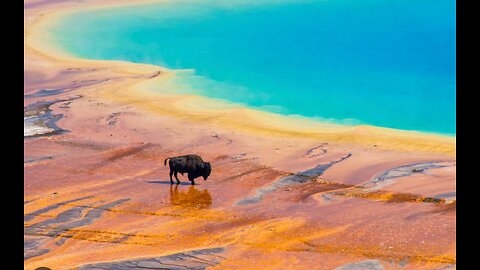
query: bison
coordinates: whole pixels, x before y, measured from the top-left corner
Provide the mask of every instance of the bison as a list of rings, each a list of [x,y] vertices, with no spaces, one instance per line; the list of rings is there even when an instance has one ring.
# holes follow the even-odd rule
[[[167,157],[164,161],[165,167],[169,159],[170,176],[170,180],[173,185],[172,175],[174,175],[178,185],[180,182],[177,176],[177,173],[187,173],[190,181],[192,185],[195,185],[194,179],[201,176],[206,180],[209,176],[211,172],[211,167],[209,162],[204,162],[200,156],[196,155],[183,155],[185,156],[171,157]]]

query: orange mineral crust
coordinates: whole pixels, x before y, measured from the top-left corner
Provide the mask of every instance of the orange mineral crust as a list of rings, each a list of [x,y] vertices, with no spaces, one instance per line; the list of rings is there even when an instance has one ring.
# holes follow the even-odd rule
[[[176,95],[173,88],[165,95],[151,90],[170,88],[169,79],[176,74],[162,67],[122,62],[80,59],[66,54],[50,43],[46,29],[62,17],[75,10],[132,4],[128,1],[41,1],[25,0],[24,114],[24,265],[27,270],[43,267],[54,269],[376,269],[456,269],[456,159],[455,138],[366,126],[348,127],[320,123],[247,109],[198,96]],[[179,175],[180,185],[170,184],[168,166],[163,166],[166,157],[197,153],[212,164],[212,173],[208,179],[196,178],[196,186],[191,186],[185,175]]]

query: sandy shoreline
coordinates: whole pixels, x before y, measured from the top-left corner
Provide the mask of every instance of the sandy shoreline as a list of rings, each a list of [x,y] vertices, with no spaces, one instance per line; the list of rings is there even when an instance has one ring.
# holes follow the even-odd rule
[[[299,269],[351,267],[356,263],[389,269],[437,269],[441,267],[455,268],[456,194],[455,138],[450,137],[365,126],[351,127],[334,125],[258,111],[198,96],[162,94],[158,92],[175,73],[161,67],[117,61],[100,61],[75,58],[54,48],[45,32],[58,18],[72,11],[131,3],[124,1],[53,2],[27,1],[25,11],[24,107],[39,102],[62,100],[49,106],[53,118],[62,114],[55,124],[68,132],[24,139],[24,193],[25,269],[47,266],[53,269],[90,269],[100,262],[114,270],[139,264],[162,266],[157,261],[177,259],[182,266],[194,265],[211,269]],[[165,157],[187,153],[199,153],[213,165],[213,174],[208,181],[198,180],[198,186],[169,186],[167,169],[162,162]]]

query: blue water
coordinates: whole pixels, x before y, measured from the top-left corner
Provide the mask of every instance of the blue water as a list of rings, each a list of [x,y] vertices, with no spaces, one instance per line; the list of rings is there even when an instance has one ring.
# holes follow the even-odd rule
[[[226,4],[219,1],[181,1],[177,3],[118,8],[77,13],[65,19],[52,30],[56,42],[75,55],[87,58],[117,60],[154,64],[174,69],[193,69],[194,71],[179,76],[178,90],[222,99],[282,114],[296,114],[342,124],[361,124],[455,135],[456,131],[456,9],[454,0],[327,0],[323,1],[303,1],[270,3],[266,1],[245,1],[241,4]]]

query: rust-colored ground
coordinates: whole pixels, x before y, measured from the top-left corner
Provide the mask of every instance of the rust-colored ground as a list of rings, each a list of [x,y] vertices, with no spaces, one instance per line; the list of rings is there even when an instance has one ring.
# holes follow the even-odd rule
[[[374,269],[456,269],[456,164],[454,140],[431,136],[378,131],[367,126],[326,132],[281,130],[259,120],[268,116],[231,108],[219,116],[218,110],[181,111],[177,108],[189,98],[172,96],[162,97],[135,94],[135,85],[151,80],[166,80],[172,73],[157,67],[117,62],[80,60],[52,54],[42,42],[39,32],[57,13],[96,5],[95,1],[25,1],[25,108],[31,108],[36,102],[55,101],[44,109],[61,118],[55,122],[59,129],[51,134],[26,137],[24,141],[24,222],[25,270],[44,266],[53,269]],[[185,176],[181,176],[182,185],[169,185],[168,168],[163,165],[165,157],[196,152],[212,164],[213,172],[208,180],[197,179],[197,186],[190,186]],[[225,113],[235,119],[227,123]],[[104,5],[123,1],[103,1]],[[25,112],[29,117],[39,111]],[[41,89],[60,90],[50,92]]]

